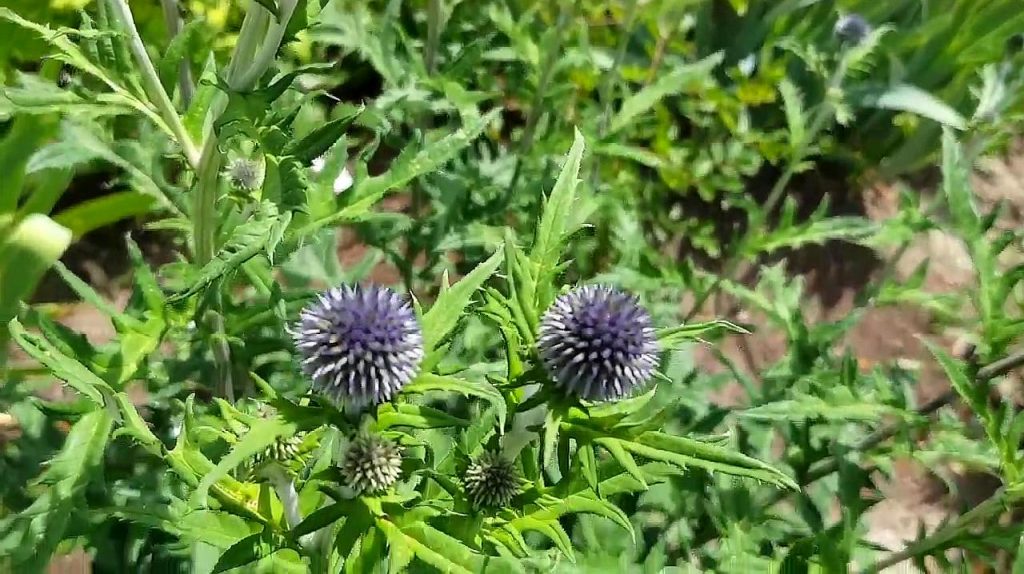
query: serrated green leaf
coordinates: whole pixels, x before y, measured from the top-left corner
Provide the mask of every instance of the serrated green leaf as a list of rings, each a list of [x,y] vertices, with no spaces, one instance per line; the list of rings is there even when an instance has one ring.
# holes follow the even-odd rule
[[[469,426],[469,422],[431,407],[401,403],[402,404],[386,404],[379,409],[377,419],[378,430],[385,430],[395,427],[406,427],[423,429],[457,427],[464,427]]]
[[[760,420],[791,421],[814,419],[833,421],[867,422],[878,421],[884,417],[899,414],[898,410],[883,404],[871,402],[848,402],[836,404],[819,397],[799,393],[793,398],[767,403],[740,412],[740,416]]]
[[[799,89],[788,79],[783,79],[779,85],[779,91],[782,98],[789,131],[790,141],[790,148],[797,149],[805,143],[806,129],[803,100]]]
[[[266,531],[247,536],[235,543],[220,556],[211,574],[216,574],[252,564],[258,561],[268,558],[277,552],[283,550],[280,537],[276,537]]]
[[[87,397],[100,406],[104,405],[104,395],[112,395],[114,391],[108,384],[76,360],[63,354],[49,341],[41,336],[27,332],[17,319],[13,319],[9,324],[9,329],[13,338],[30,356],[48,369],[53,376],[65,382],[79,393]]]
[[[493,274],[502,263],[504,254],[502,250],[498,250],[485,261],[480,264],[453,286],[442,290],[432,306],[423,316],[421,321],[424,343],[424,348],[428,350],[424,368],[429,369],[439,358],[436,354],[431,358],[441,341],[453,330],[463,315],[474,295]]]
[[[555,545],[571,562],[576,563],[575,553],[569,536],[561,525],[557,520],[540,520],[531,516],[525,516],[519,517],[510,522],[507,527],[513,529],[518,532],[533,531],[539,532],[552,541]]]
[[[944,125],[960,130],[966,129],[967,121],[956,110],[929,93],[915,86],[907,84],[902,84],[887,89],[879,94],[874,94],[865,99],[865,105],[889,110],[909,112],[931,119]]]
[[[718,52],[697,62],[678,67],[668,74],[663,75],[651,85],[642,89],[625,100],[620,109],[611,120],[608,134],[612,135],[632,124],[638,116],[653,108],[657,103],[667,96],[682,92],[691,84],[699,84],[708,81],[713,70],[724,59],[724,53]]]
[[[203,476],[189,500],[190,507],[196,509],[206,506],[207,493],[218,480],[228,476],[231,471],[239,467],[242,463],[251,458],[273,444],[279,438],[285,436],[293,436],[297,431],[296,425],[276,418],[270,419],[258,419],[251,425],[248,432],[240,438],[238,442],[233,445],[230,452],[221,459],[217,465]]]
[[[685,343],[696,341],[717,331],[727,331],[740,334],[751,334],[746,329],[723,319],[716,319],[710,321],[660,329],[657,332],[657,339],[660,346],[666,349],[675,348]]]
[[[275,237],[280,237],[280,228],[283,221],[280,217],[276,206],[272,203],[264,201],[258,211],[247,221],[239,225],[232,233],[230,238],[209,263],[203,266],[189,287],[168,297],[169,302],[180,301],[198,293],[223,276],[236,270],[244,263],[261,253],[265,253],[272,247],[271,243]]]
[[[351,109],[344,115],[316,128],[301,139],[289,145],[286,149],[286,153],[294,156],[301,162],[308,164],[329,150],[343,136],[349,127],[358,117],[364,108],[360,107]]]
[[[431,547],[383,517],[376,519],[377,528],[384,534],[391,548],[398,547],[407,548],[410,553],[420,560],[442,572],[471,574],[475,571],[464,566],[460,561],[469,560],[476,554],[455,539],[447,536],[425,525],[413,530],[422,537],[426,537],[427,532],[432,532],[428,538],[435,544],[443,541],[444,547]]]
[[[543,211],[538,225],[530,255],[530,260],[534,270],[532,274],[537,291],[532,307],[539,312],[548,307],[554,297],[550,284],[554,277],[560,261],[567,236],[576,231],[567,225],[576,200],[576,189],[579,183],[579,173],[584,150],[584,139],[580,131],[576,129],[573,144],[565,159],[561,171],[551,192],[545,201]]]
[[[466,396],[475,396],[486,400],[495,411],[499,427],[499,431],[504,428],[507,415],[507,406],[501,392],[487,381],[467,381],[451,376],[446,376],[429,373],[422,373],[402,389],[402,393],[424,394],[434,392],[456,393]]]
[[[47,488],[25,511],[0,520],[0,555],[10,556],[17,571],[28,572],[43,572],[62,541],[73,514],[84,502],[84,491],[90,481],[101,469],[104,451],[113,425],[113,419],[106,409],[100,408],[83,415],[71,429],[62,448],[35,482]]]
[[[641,469],[631,454],[622,447],[617,440],[608,438],[596,438],[593,443],[607,450],[623,469],[631,476],[638,481],[642,489],[646,490],[648,485]]]

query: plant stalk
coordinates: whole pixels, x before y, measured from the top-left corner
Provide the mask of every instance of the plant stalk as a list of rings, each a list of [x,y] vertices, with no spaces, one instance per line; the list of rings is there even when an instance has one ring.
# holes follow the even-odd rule
[[[1008,508],[1015,498],[1004,487],[979,505],[961,515],[957,519],[922,539],[909,545],[902,550],[892,554],[861,571],[862,574],[876,574],[886,569],[918,556],[929,554],[967,531],[976,524],[998,516]]]
[[[199,167],[200,155],[185,128],[170,98],[164,89],[139,33],[126,0],[107,0],[109,6],[127,34],[129,46],[141,74],[144,86],[149,98],[161,117],[174,134],[189,165],[195,169]]]
[[[444,25],[444,13],[443,0],[429,0],[427,12],[427,38],[424,56],[424,63],[427,73],[431,75],[436,71],[436,63],[440,40],[441,32]]]
[[[188,108],[190,105],[194,95],[194,86],[190,67],[187,59],[183,59],[179,66],[178,86],[183,107]],[[181,33],[182,23],[179,11],[179,5],[178,0],[161,0],[166,25],[169,37],[172,40]]]

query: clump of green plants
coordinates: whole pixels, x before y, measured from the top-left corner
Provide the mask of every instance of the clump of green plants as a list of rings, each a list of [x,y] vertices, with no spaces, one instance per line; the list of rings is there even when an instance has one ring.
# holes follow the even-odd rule
[[[166,29],[154,37],[125,0],[100,0],[80,13],[78,27],[52,26],[0,7],[0,18],[48,48],[40,68],[15,74],[0,92],[0,117],[15,119],[0,148],[12,176],[1,183],[0,318],[19,352],[0,366],[6,381],[0,399],[21,430],[0,455],[0,564],[13,571],[42,572],[54,556],[85,548],[96,571],[269,572],[627,572],[876,571],[905,562],[1005,561],[1021,546],[1021,525],[1003,517],[1020,506],[1024,417],[991,391],[995,381],[1020,364],[1019,267],[1001,268],[1022,234],[995,228],[998,212],[979,213],[967,182],[971,164],[1004,130],[1020,80],[1011,56],[987,54],[974,120],[908,84],[857,92],[884,50],[903,51],[879,10],[840,14],[831,3],[650,3],[382,2],[262,0],[243,3],[236,37],[188,14],[203,5],[163,1]],[[801,220],[789,184],[818,158],[859,137],[893,144],[853,118],[870,106],[945,124],[941,138],[909,155],[929,158],[941,147],[942,193],[933,201],[905,192],[898,215],[885,223],[830,215],[826,201]],[[987,501],[888,555],[865,541],[865,516],[875,501],[875,471],[886,473],[901,455],[935,466],[956,462],[998,477],[1001,486]],[[954,389],[933,402],[916,404],[917,371],[901,363],[863,367],[841,342],[870,308],[920,303],[941,322],[970,334],[971,351],[957,356],[929,344]],[[837,239],[899,249],[843,319],[813,322],[805,309],[806,287],[779,264],[740,273],[768,253]],[[174,261],[153,267],[129,236],[130,298],[120,308],[56,260],[73,239],[105,223],[142,216],[175,247]],[[921,288],[927,265],[901,283],[891,268],[916,234],[942,228],[964,243],[976,268],[973,287],[939,298]],[[114,337],[98,343],[62,324],[50,306],[23,304],[49,266],[71,290],[110,321]],[[679,217],[665,198],[693,193],[742,211],[747,224],[725,245]],[[782,359],[750,373],[720,351],[721,341],[757,330],[780,330],[787,348]],[[112,193],[48,217],[74,174],[112,168]],[[681,229],[726,262],[718,274],[665,255],[656,244]],[[354,232],[368,249],[356,264],[339,265],[339,226]],[[777,168],[766,203],[749,198],[749,184],[769,163]],[[736,306],[719,319],[696,321],[704,301],[724,297]],[[745,403],[726,408],[711,397],[729,383],[743,387]],[[713,373],[692,361],[695,346],[707,346],[722,369]],[[945,414],[959,396],[973,411],[972,423]],[[398,270],[395,284],[382,284],[373,270],[385,260]],[[369,78],[381,84],[358,98],[345,93]],[[714,35],[722,20],[751,34]],[[611,17],[609,29],[573,25]],[[739,308],[757,313],[757,323],[735,319]],[[56,379],[64,396],[40,398]],[[404,210],[385,209],[385,200],[405,199]],[[796,24],[799,14],[827,15]]]

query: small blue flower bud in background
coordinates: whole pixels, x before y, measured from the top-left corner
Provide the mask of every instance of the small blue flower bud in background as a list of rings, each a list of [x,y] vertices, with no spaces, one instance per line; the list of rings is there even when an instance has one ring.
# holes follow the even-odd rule
[[[566,392],[588,400],[602,401],[622,398],[643,385],[651,378],[659,362],[659,350],[651,318],[635,297],[607,286],[587,285],[561,295],[545,313],[540,324],[538,346],[541,359],[556,384]]]
[[[846,43],[854,45],[859,44],[872,33],[872,27],[865,18],[857,14],[848,14],[840,17],[835,25],[834,32],[837,38]]]
[[[416,374],[424,354],[421,329],[411,305],[389,288],[374,286],[366,287],[345,285],[323,292],[301,312],[299,321],[292,334],[297,348],[303,357],[302,368],[312,378],[312,390],[330,399],[337,405],[357,409],[390,401]]]

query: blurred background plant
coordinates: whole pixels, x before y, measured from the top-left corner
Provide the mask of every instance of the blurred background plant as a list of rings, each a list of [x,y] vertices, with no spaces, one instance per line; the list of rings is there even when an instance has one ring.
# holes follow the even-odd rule
[[[76,350],[52,305],[19,310],[40,273],[69,248],[50,280],[66,298],[85,300],[111,318],[117,338],[89,352],[94,366],[129,360],[133,368],[110,374],[119,391],[139,383],[158,437],[172,442],[188,392],[211,392],[195,382],[221,363],[209,349],[230,353],[239,395],[252,395],[250,370],[279,386],[302,387],[290,375],[281,326],[315,287],[370,279],[400,286],[429,302],[446,274],[455,281],[484,261],[506,238],[506,226],[528,237],[578,128],[590,148],[571,221],[590,224],[573,237],[566,281],[603,280],[638,292],[661,327],[713,313],[782,339],[780,357],[752,368],[716,339],[706,362],[698,345],[674,353],[670,375],[655,399],[677,434],[730,432],[723,441],[749,455],[780,462],[806,490],[782,501],[772,492],[696,470],[622,498],[639,535],[637,545],[609,545],[608,521],[589,516],[564,520],[581,559],[565,571],[659,571],[669,565],[724,572],[813,563],[828,571],[872,563],[875,554],[863,536],[880,471],[891,476],[897,457],[961,465],[998,476],[1010,495],[1019,465],[1003,427],[1018,432],[1007,398],[984,401],[980,389],[1007,373],[989,368],[1016,350],[1019,233],[995,214],[972,220],[967,175],[980,161],[1012,146],[1024,112],[1024,14],[1017,0],[653,0],[528,2],[511,0],[299,1],[275,66],[296,83],[282,98],[231,100],[232,120],[288,123],[295,142],[339,121],[349,128],[303,178],[311,203],[293,216],[298,226],[358,205],[368,211],[309,236],[289,260],[247,262],[227,285],[234,297],[176,307],[152,295],[154,285],[181,292],[195,278],[181,257],[192,243],[190,153],[153,99],[105,2],[16,1],[3,4],[21,18],[63,30],[72,46],[99,46],[76,61],[55,61],[46,34],[8,16],[0,20],[0,116],[6,134],[0,150],[0,222],[0,320],[15,315]],[[238,40],[247,4],[197,0],[132,5],[139,33],[191,141],[200,142],[213,125],[206,113]],[[975,350],[939,361],[972,410],[966,422],[948,414],[954,393],[921,402],[922,368],[899,361],[866,366],[845,341],[874,309],[909,305],[928,314],[923,336],[958,332]],[[33,501],[29,482],[65,440],[52,421],[79,421],[81,403],[38,398],[52,381],[21,359],[9,371],[2,404],[19,422],[21,436],[3,447],[3,507],[18,512]],[[791,269],[802,248],[848,247],[825,254],[837,268],[848,254],[869,253],[875,265],[855,280],[853,302],[836,317],[807,310],[811,287]],[[917,239],[939,231],[951,235],[973,263],[974,281],[959,293],[937,294],[926,288],[927,262],[902,277],[896,268]],[[923,536],[908,559],[946,561],[956,547],[996,563],[1017,547],[1019,528],[996,528],[985,538],[955,519],[936,537]],[[169,541],[138,524],[90,515],[68,539],[101,523],[116,553],[92,546],[99,572]],[[502,341],[477,317],[468,317],[451,344],[451,366],[492,370]],[[256,192],[285,212],[292,179],[231,192],[221,235],[228,240],[253,213],[244,207]],[[223,120],[215,125],[229,160],[247,158],[268,139]],[[888,218],[869,218],[861,190],[901,178]],[[113,448],[104,479],[127,484],[151,469]],[[351,198],[384,182],[393,193],[374,211]],[[222,329],[204,324],[195,304],[222,314]],[[133,293],[124,312],[104,301],[105,294]],[[159,340],[177,351],[152,362],[144,359]],[[87,493],[95,509],[128,494]],[[731,405],[716,399],[738,384],[743,400]],[[153,476],[155,500],[175,488]],[[270,181],[286,171],[269,153]],[[423,150],[440,150],[436,162],[422,166]],[[241,230],[253,237],[272,230],[259,225]],[[132,279],[98,280],[130,270]],[[84,70],[92,62],[108,79]]]

